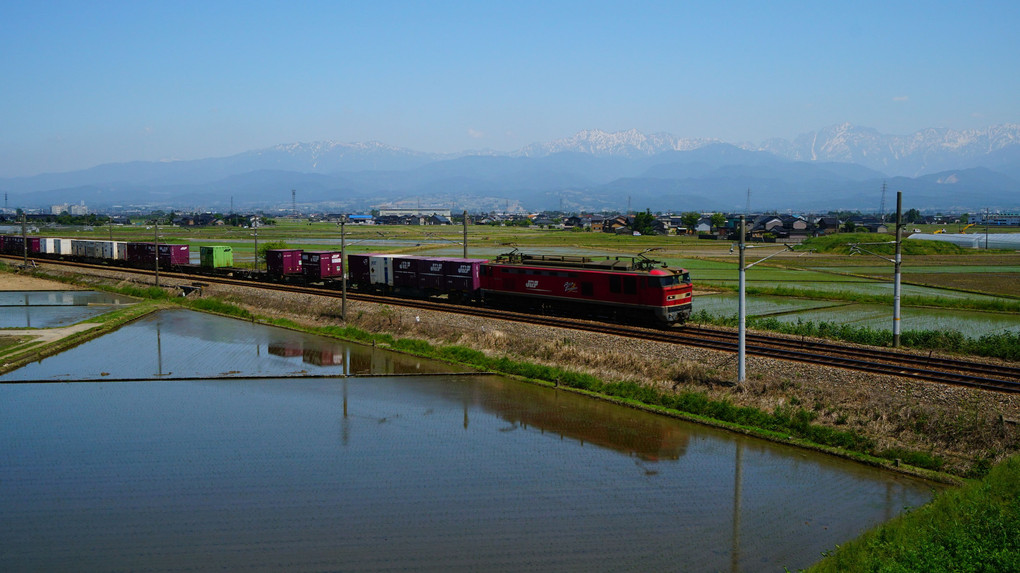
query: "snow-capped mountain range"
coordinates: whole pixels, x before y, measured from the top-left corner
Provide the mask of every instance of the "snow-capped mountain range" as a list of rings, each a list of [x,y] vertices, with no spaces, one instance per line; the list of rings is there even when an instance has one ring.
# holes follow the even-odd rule
[[[285,144],[226,157],[187,161],[105,164],[86,170],[0,180],[0,191],[9,192],[14,207],[85,201],[92,206],[143,203],[180,208],[219,208],[233,197],[239,206],[289,205],[293,188],[303,205],[328,204],[336,208],[363,209],[375,204],[412,199],[480,209],[515,201],[530,209],[563,207],[577,210],[618,209],[630,202],[634,207],[661,210],[703,210],[744,208],[748,189],[753,189],[757,209],[875,209],[883,182],[892,190],[903,190],[909,207],[934,209],[1017,208],[1020,202],[1020,124],[1003,124],[980,130],[925,129],[908,135],[891,135],[845,123],[801,135],[793,140],[773,139],[757,144],[724,142],[717,139],[682,138],[666,133],[585,131],[547,143],[534,143],[514,152],[470,151],[453,154],[434,154],[390,146],[379,142],[341,143],[331,141]]]

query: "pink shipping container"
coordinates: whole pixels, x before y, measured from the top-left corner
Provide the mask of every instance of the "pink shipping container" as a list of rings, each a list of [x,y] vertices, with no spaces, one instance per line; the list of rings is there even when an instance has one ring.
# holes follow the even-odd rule
[[[188,245],[172,244],[167,244],[161,243],[158,245],[159,251],[159,258],[160,266],[173,266],[186,265],[190,264],[190,249]]]
[[[302,275],[302,251],[299,249],[269,249],[265,253],[267,271],[270,276],[278,277],[296,275]]]
[[[173,266],[186,265],[190,263],[190,249],[188,245],[160,243],[158,247],[160,268],[168,269]],[[154,266],[156,246],[151,242],[127,242],[126,247],[126,260],[134,266],[149,268]]]
[[[320,279],[336,277],[341,277],[343,272],[341,253],[330,251],[304,251],[301,256],[301,265],[303,273],[310,279]]]
[[[444,272],[446,283],[444,288],[447,292],[456,291],[468,293],[474,293],[481,287],[480,271],[482,264],[489,262],[484,259],[474,259],[450,258],[444,260]]]

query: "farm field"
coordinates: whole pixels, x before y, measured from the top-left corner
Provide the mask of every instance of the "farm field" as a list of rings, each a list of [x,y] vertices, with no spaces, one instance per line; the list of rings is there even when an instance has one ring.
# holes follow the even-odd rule
[[[780,253],[746,272],[750,315],[779,315],[790,321],[824,320],[852,323],[879,329],[891,323],[892,279],[893,265],[873,256],[799,251],[781,252],[783,245],[757,244],[746,250],[748,264],[775,253]],[[962,251],[958,254],[904,255],[902,269],[905,327],[957,329],[969,336],[1000,330],[1015,331],[1020,319],[1020,253],[997,251]],[[737,288],[738,258],[729,241],[670,236],[633,236],[591,232],[508,227],[468,226],[468,257],[490,259],[515,249],[534,254],[632,257],[641,254],[689,270],[701,297],[696,297],[696,308],[721,317],[737,313],[727,297],[705,297],[705,291],[732,292]],[[348,253],[385,252],[462,257],[463,227],[351,225],[345,226]],[[277,224],[258,228],[258,244],[277,243],[292,248],[319,250],[340,250],[340,228],[334,223],[278,219]],[[187,244],[196,252],[199,245],[229,244],[234,247],[236,265],[250,265],[254,259],[255,231],[251,229],[216,227],[193,228],[159,227],[160,241]],[[151,242],[156,229],[142,225],[105,227],[87,231],[80,228],[45,228],[42,235]],[[967,318],[973,310],[1000,311],[998,315]],[[848,235],[847,241],[860,240],[860,235]],[[878,242],[891,238],[880,235],[871,240]]]

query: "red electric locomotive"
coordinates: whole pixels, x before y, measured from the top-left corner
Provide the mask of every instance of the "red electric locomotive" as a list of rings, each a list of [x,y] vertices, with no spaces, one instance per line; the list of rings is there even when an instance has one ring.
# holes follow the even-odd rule
[[[547,256],[509,253],[482,267],[482,296],[487,304],[520,307],[544,313],[569,313],[590,316],[601,316],[621,321],[650,322],[671,326],[682,324],[691,315],[692,287],[688,272],[645,258],[618,257],[601,260],[576,256]]]

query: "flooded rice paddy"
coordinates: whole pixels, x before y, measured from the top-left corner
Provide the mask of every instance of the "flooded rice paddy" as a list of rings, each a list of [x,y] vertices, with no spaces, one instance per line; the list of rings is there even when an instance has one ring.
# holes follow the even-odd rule
[[[893,316],[893,305],[860,304],[769,296],[747,295],[746,300],[748,317],[770,317],[785,322],[827,322],[839,324],[848,324],[880,330],[892,330]],[[919,308],[903,306],[901,310],[901,329],[906,330],[954,330],[973,338],[988,334],[1007,332],[1020,332],[1020,317],[1015,313],[1007,313],[966,310]],[[721,317],[737,316],[739,299],[736,293],[700,295],[694,298],[693,307],[695,312],[703,310],[714,316]]]
[[[33,380],[40,381],[122,379],[243,377],[436,373],[456,370],[446,364],[381,350],[370,346],[352,345],[305,333],[185,310],[168,310],[153,314],[126,325],[116,331],[55,356],[28,365],[0,377],[0,382]]]
[[[5,375],[0,381],[91,378],[98,371],[139,381],[0,384],[0,569],[7,570],[452,570],[474,571],[619,570],[766,571],[805,567],[866,529],[931,499],[931,485],[827,456],[736,435],[552,389],[494,376],[450,374],[454,368],[396,355],[378,360],[373,350],[256,324],[173,310],[156,315],[31,367]],[[234,371],[251,375],[339,373],[346,371],[384,374],[376,377],[234,379]],[[384,375],[409,371],[435,373],[418,376]],[[166,380],[169,374],[208,377]]]
[[[0,328],[49,328],[73,324],[110,311],[112,307],[135,303],[134,299],[121,295],[92,291],[0,291]]]

